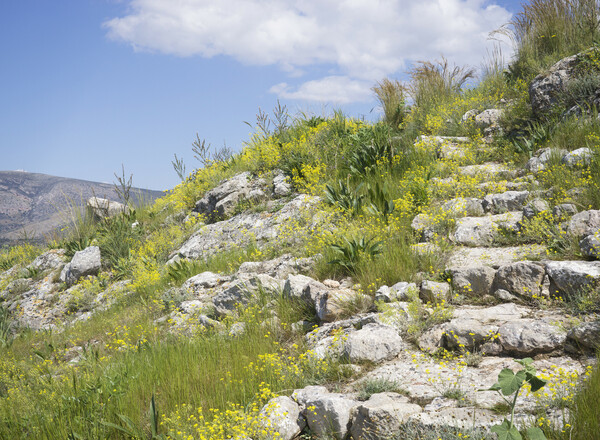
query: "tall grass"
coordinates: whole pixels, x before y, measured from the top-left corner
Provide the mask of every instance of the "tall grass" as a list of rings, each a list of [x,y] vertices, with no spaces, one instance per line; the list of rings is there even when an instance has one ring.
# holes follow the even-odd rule
[[[440,60],[434,62],[426,61],[421,61],[414,67],[410,71],[411,80],[408,87],[408,92],[413,99],[415,106],[423,112],[431,109],[434,105],[444,101],[459,93],[461,89],[468,80],[475,77],[475,70],[468,67],[460,67],[455,65],[451,65],[443,56]]]
[[[596,0],[533,0],[522,5],[523,10],[515,16],[503,31],[512,38],[517,48],[516,57],[510,68],[511,78],[531,78],[558,60],[566,56],[572,55],[588,47],[597,42],[600,35],[600,2]]]
[[[571,410],[569,423],[573,428],[572,436],[570,436],[570,440],[585,440],[597,438],[600,434],[600,419],[599,415],[600,401],[600,370],[597,364],[592,373],[584,384],[583,388],[579,392],[575,397],[573,409]]]
[[[405,88],[398,80],[391,80],[386,78],[376,84],[372,89],[376,96],[381,106],[384,113],[384,121],[393,128],[398,129],[401,123],[403,122],[406,115]]]

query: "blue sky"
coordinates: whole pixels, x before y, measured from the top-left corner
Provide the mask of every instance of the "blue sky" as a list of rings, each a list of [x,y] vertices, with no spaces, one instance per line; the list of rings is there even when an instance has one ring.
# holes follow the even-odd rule
[[[271,110],[278,99],[293,112],[329,113],[338,108],[352,116],[376,119],[379,112],[369,87],[384,77],[400,78],[414,60],[432,60],[443,54],[454,63],[478,66],[491,45],[485,36],[520,10],[520,1],[452,0],[170,0],[1,0],[0,5],[0,170],[22,170],[110,183],[123,164],[137,187],[165,190],[179,183],[170,163],[175,153],[184,159],[189,170],[197,165],[190,149],[196,133],[216,147],[225,144],[238,151],[252,131],[243,121],[254,122],[257,109]]]

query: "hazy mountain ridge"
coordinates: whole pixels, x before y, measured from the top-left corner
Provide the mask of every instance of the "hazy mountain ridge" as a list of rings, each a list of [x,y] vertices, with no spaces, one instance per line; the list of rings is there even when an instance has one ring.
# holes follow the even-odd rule
[[[51,232],[69,221],[69,206],[83,206],[89,197],[96,196],[118,201],[118,196],[113,185],[109,184],[21,171],[0,171],[0,244],[5,244],[23,237],[42,239]],[[147,201],[152,201],[163,195],[161,191],[132,188],[132,193],[139,194]]]

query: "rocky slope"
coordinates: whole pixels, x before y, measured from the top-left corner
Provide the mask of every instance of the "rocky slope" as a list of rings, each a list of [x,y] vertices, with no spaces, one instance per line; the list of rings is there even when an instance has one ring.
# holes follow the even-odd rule
[[[76,179],[65,178],[35,173],[16,171],[0,171],[0,244],[7,244],[24,236],[28,238],[41,239],[46,235],[71,221],[70,206],[83,206],[90,197],[95,196],[114,200],[118,198],[113,185]],[[131,189],[135,192],[139,192],[144,200],[151,202],[163,194],[159,191]]]

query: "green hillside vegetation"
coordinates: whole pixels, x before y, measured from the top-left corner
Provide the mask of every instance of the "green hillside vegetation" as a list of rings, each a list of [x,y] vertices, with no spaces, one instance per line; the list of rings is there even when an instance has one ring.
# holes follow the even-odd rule
[[[73,314],[91,309],[93,297],[115,284],[115,303],[87,319],[52,329],[36,331],[14,327],[16,310],[0,309],[0,438],[67,439],[175,438],[180,439],[277,438],[260,421],[259,409],[274,395],[288,395],[295,389],[317,384],[340,388],[360,376],[343,358],[310,356],[303,332],[292,324],[302,320],[316,322],[315,311],[301,302],[262,289],[251,304],[222,319],[215,329],[200,327],[190,336],[170,333],[168,321],[159,321],[181,303],[176,288],[191,276],[207,271],[226,275],[234,273],[245,261],[266,261],[287,253],[299,258],[319,256],[311,276],[320,280],[350,277],[364,295],[343,305],[345,317],[384,306],[373,301],[378,287],[404,281],[447,280],[446,259],[454,245],[448,238],[457,218],[440,207],[443,201],[459,197],[484,197],[488,192],[505,192],[509,180],[499,176],[484,190],[481,176],[460,174],[457,167],[493,162],[521,168],[539,148],[593,149],[590,166],[572,168],[555,159],[538,176],[539,190],[554,189],[547,200],[551,208],[572,199],[572,188],[584,188],[576,202],[580,209],[600,209],[600,126],[597,109],[585,105],[600,87],[599,11],[595,1],[533,0],[505,30],[519,47],[506,71],[497,60],[488,60],[484,75],[475,82],[474,71],[442,60],[417,64],[411,71],[408,85],[386,78],[372,88],[383,109],[382,120],[373,124],[336,112],[329,116],[291,115],[280,105],[270,117],[259,111],[254,133],[240,153],[222,154],[195,145],[205,165],[191,172],[179,185],[153,204],[107,220],[79,219],[63,237],[48,244],[49,248],[66,250],[68,256],[93,244],[100,247],[104,267],[98,276],[82,279],[67,305]],[[224,180],[244,171],[270,181],[282,169],[297,193],[319,196],[319,224],[302,217],[290,220],[276,239],[264,247],[252,244],[227,249],[202,259],[166,263],[207,218],[191,214],[197,201]],[[558,429],[541,418],[530,423],[541,427],[548,439],[598,439],[599,370],[590,368],[584,386],[575,378],[566,401],[568,428]],[[549,114],[534,118],[527,89],[532,79],[562,58],[585,51],[586,56],[580,75]],[[503,231],[503,244],[541,244],[546,251],[529,259],[583,259],[577,242],[560,230],[558,218],[547,212],[528,220],[520,232]],[[16,279],[45,276],[24,268],[47,249],[24,244],[1,252],[0,269],[8,273],[0,278],[0,292]],[[468,303],[458,292],[452,299],[423,304],[415,297],[410,304],[416,317],[428,306],[434,311],[406,331],[414,339],[432,324],[446,320],[454,307]],[[569,300],[531,299],[539,308],[558,307],[574,316],[600,312],[600,293],[593,289]],[[482,149],[484,134],[474,121],[461,119],[468,110],[503,109],[502,127]],[[468,137],[463,157],[440,158],[428,135]],[[420,213],[433,220],[435,253],[424,251],[410,222]],[[274,207],[261,202],[240,202],[235,213],[277,211],[289,198]],[[578,103],[583,111],[566,117],[563,112]],[[443,439],[459,439],[461,434],[448,432]],[[241,322],[245,330],[232,337]]]

